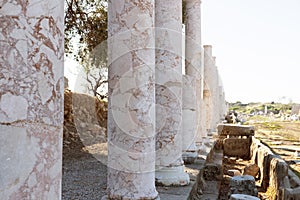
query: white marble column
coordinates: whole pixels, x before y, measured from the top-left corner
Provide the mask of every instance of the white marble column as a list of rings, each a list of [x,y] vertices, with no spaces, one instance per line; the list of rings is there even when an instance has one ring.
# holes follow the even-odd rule
[[[219,123],[220,123],[225,119],[226,111],[225,105],[226,105],[225,95],[224,88],[221,76],[220,75],[219,73]]]
[[[212,132],[213,134],[217,134],[217,125],[219,124],[220,120],[220,90],[219,86],[220,76],[218,68],[216,64],[216,57],[214,56],[212,57],[213,61],[213,73],[214,78],[213,79],[213,83],[214,91],[212,95],[213,95],[213,106],[214,104],[213,110],[214,108],[213,114],[214,114],[212,126]]]
[[[155,188],[155,63],[154,12],[154,0],[134,1],[114,0],[110,0],[108,6],[108,30],[109,36],[108,40],[109,64],[109,95],[108,128],[108,199],[138,200],[139,199],[156,199],[158,194]]]
[[[213,103],[212,99],[213,87],[213,77],[212,62],[213,64],[212,57],[212,46],[210,45],[204,45],[204,98],[206,113],[206,128],[208,132],[210,132],[212,123],[213,113]]]
[[[156,52],[156,112],[156,180],[157,184],[167,185],[187,185],[189,182],[189,177],[187,173],[185,173],[182,157],[182,0],[155,0]]]
[[[186,11],[185,28],[186,37],[185,52],[185,71],[187,76],[192,76],[195,80],[195,89],[194,94],[190,94],[190,96],[195,95],[196,97],[196,132],[194,132],[194,139],[189,147],[184,147],[183,152],[183,159],[196,155],[193,148],[196,147],[195,143],[195,139],[197,134],[201,134],[201,104],[203,97],[203,55],[201,43],[201,0],[186,0],[186,8],[185,13]],[[187,133],[183,132],[183,136]],[[183,120],[188,120],[184,118]],[[187,159],[191,160],[192,158]]]
[[[225,120],[225,117],[228,111],[227,110],[226,103],[226,99],[224,87],[223,83],[222,82],[221,91],[222,91],[220,95],[221,103],[221,120]]]
[[[207,97],[205,97],[206,107],[207,107],[206,118],[207,123],[206,124],[208,133],[210,133],[216,129],[216,125],[218,120],[219,120],[218,105],[219,93],[218,95],[219,88],[218,77],[218,73],[217,68],[215,64],[215,57],[212,56],[212,46],[210,45],[204,45],[204,66],[205,86],[205,92]]]
[[[183,95],[182,118],[182,130],[183,132],[182,143],[184,151],[182,156],[185,163],[189,164],[194,162],[198,155],[198,151],[197,153],[198,148],[196,147],[195,142],[197,136],[196,134],[198,126],[197,123],[197,108],[196,85],[196,81],[195,77],[187,75],[183,75]]]
[[[205,88],[204,93],[204,101],[206,114],[205,125],[208,133],[211,129],[212,113],[213,102],[212,101],[211,94],[209,88]]]
[[[26,1],[0,1],[0,8],[0,161],[0,199],[61,199],[61,191],[62,141],[63,107],[63,95],[64,85],[63,81],[64,33],[64,9],[63,1],[44,0],[38,1],[28,0]]]

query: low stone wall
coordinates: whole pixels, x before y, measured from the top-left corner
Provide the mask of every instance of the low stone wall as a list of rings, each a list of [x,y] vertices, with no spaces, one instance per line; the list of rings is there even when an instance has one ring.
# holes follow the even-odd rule
[[[223,175],[223,167],[222,163],[223,159],[223,150],[219,150],[217,143],[215,142],[211,150],[207,156],[204,166],[201,168],[197,177],[197,180],[192,189],[188,198],[188,200],[195,200],[204,199],[217,200],[219,195],[219,192]]]
[[[251,160],[255,165],[259,167],[259,180],[261,188],[266,191],[269,187],[274,189],[276,192],[277,199],[281,200],[300,199],[300,180],[289,168],[288,164],[279,156],[274,154],[269,147],[260,142],[261,141],[254,137],[255,132],[255,128],[252,126],[247,126],[231,124],[222,124],[218,126],[218,130],[219,138],[217,142],[219,148],[223,150],[225,156],[232,157],[236,157]]]
[[[261,141],[254,137],[254,126],[246,126],[227,124],[222,124],[218,126],[218,133],[219,137],[213,146],[210,152],[207,156],[205,165],[200,171],[197,178],[197,181],[192,190],[188,199],[190,200],[207,199],[218,199],[218,191],[223,174],[223,168],[222,164],[223,156],[243,158],[244,159],[251,160],[252,164],[249,165],[249,169],[256,169],[256,174],[254,178],[258,179],[261,187],[265,192],[268,188],[272,188],[276,193],[276,200],[300,200],[300,180],[289,168],[288,164],[279,156],[274,154],[269,147],[260,142]],[[257,171],[259,167],[259,174],[257,177]],[[244,170],[244,175],[247,174]],[[256,196],[256,195],[251,193],[251,195]]]
[[[101,100],[95,97],[86,94],[74,93],[67,89],[65,89],[64,94],[64,122],[63,139],[63,143],[64,153],[66,149],[80,149],[84,146],[89,146],[98,143],[103,143],[107,142],[107,133],[106,129],[107,125],[107,102]]]
[[[255,130],[253,126],[249,126],[230,124],[220,124],[218,127],[219,140],[219,144],[222,144],[222,147],[224,151],[224,155],[226,156],[233,157],[237,157],[247,159],[251,158],[250,157],[250,148],[252,136],[254,136]]]
[[[250,153],[252,162],[258,165],[260,169],[260,182],[261,186],[265,191],[269,187],[275,189],[277,198],[275,199],[281,200],[300,199],[300,180],[289,168],[288,164],[282,159],[277,155],[273,154],[269,147],[268,147],[262,143],[257,139],[253,136],[252,143],[250,149]]]

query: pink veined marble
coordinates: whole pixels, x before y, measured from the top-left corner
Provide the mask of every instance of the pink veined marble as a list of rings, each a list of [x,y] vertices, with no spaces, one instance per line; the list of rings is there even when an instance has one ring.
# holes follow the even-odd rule
[[[215,78],[213,62],[212,55],[212,46],[210,45],[204,45],[204,74],[205,80],[204,78],[205,84],[204,101],[206,105],[206,125],[208,130],[212,130],[214,128],[212,123],[214,115],[214,102],[215,94],[214,96],[215,90],[215,85],[214,87],[215,82],[213,79]]]
[[[155,199],[158,195],[154,185],[155,177],[155,66],[154,13],[154,0],[137,1],[127,1],[123,0],[115,1],[110,0],[108,7],[108,28],[109,36],[108,41],[109,63],[109,101],[108,124],[108,199]]]
[[[0,2],[0,160],[0,174],[1,178],[0,185],[0,199],[61,199],[62,134],[63,112],[63,65],[64,47],[63,43],[64,37],[63,31],[64,27],[63,22],[64,16],[63,1],[54,0],[47,0],[37,1],[33,0],[23,1],[9,1],[5,0]]]
[[[175,1],[167,0],[155,0],[155,10],[156,64],[155,70],[156,80],[156,182],[163,185],[187,185],[189,182],[189,176],[184,171],[184,167],[182,157],[182,1],[180,0]]]
[[[188,138],[193,138],[190,145],[184,149],[183,148],[183,153],[184,157],[196,157],[195,151],[196,151],[195,139],[201,137],[203,130],[202,131],[201,120],[202,120],[201,115],[201,106],[203,98],[203,54],[201,42],[201,0],[187,0],[186,3],[186,8],[185,31],[186,36],[185,43],[185,71],[187,76],[191,76],[195,81],[195,91],[188,96],[196,95],[196,129],[192,136],[191,134]],[[192,154],[188,153],[192,151]],[[187,118],[183,120],[188,120]]]

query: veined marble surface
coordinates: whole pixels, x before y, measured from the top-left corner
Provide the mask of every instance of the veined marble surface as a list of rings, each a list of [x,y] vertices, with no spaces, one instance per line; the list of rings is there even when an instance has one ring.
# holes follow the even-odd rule
[[[63,65],[64,47],[63,43],[64,37],[63,31],[64,11],[63,1],[55,0],[47,0],[9,1],[5,0],[0,2],[0,127],[0,172],[1,176],[0,187],[0,199],[61,199],[61,193],[62,136],[63,108]]]
[[[156,183],[164,185],[187,185],[189,182],[189,176],[185,172],[182,157],[182,13],[182,1],[180,0],[175,1],[167,0],[155,0],[155,25],[156,49],[156,66],[155,70],[156,80]]]
[[[154,185],[155,173],[155,57],[154,18],[154,0],[136,1],[119,0],[117,1],[110,0],[108,8],[108,30],[109,36],[108,40],[109,66],[109,90],[108,135],[108,198],[115,199],[155,199],[158,195]]]
[[[155,23],[156,27],[155,31],[156,35],[156,67],[155,71],[156,79],[156,163],[157,167],[179,166],[182,165],[182,161],[181,157],[182,153],[182,135],[181,131],[182,121],[182,44],[182,27],[181,23],[182,19],[181,13],[182,7],[182,2],[179,0],[175,2],[168,0],[156,0],[156,19]]]
[[[186,75],[193,77],[195,82],[194,93],[196,96],[196,105],[195,109],[196,117],[196,127],[195,132],[191,135],[185,135],[187,134],[192,134],[188,132],[187,133],[183,132],[184,137],[193,138],[192,142],[194,143],[189,146],[191,147],[195,147],[195,139],[201,137],[204,133],[203,127],[201,126],[202,122],[200,121],[205,120],[201,115],[202,111],[201,110],[201,106],[203,102],[203,92],[204,70],[204,64],[203,66],[204,58],[203,51],[201,41],[201,0],[186,0],[186,6],[185,10],[186,14],[185,23],[185,32],[186,36],[185,43],[185,67]],[[187,151],[193,150],[189,148],[182,150]]]

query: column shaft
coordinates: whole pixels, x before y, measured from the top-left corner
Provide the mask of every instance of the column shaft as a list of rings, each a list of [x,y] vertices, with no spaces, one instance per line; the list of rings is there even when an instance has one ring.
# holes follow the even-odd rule
[[[182,0],[156,0],[155,10],[156,40],[156,179],[157,183],[165,185],[185,185],[189,183],[189,176],[184,171],[184,167],[182,159],[182,90],[182,7]]]
[[[155,199],[158,195],[155,188],[155,72],[154,27],[154,0],[146,0],[137,2],[133,1],[113,1],[109,1],[108,20],[108,28],[109,36],[108,40],[109,64],[109,93],[108,128],[108,199],[115,199],[132,200],[139,199]]]
[[[210,45],[204,45],[204,68],[205,84],[205,88],[207,95],[207,100],[205,100],[207,107],[206,117],[207,119],[207,126],[208,132],[210,132],[214,131],[219,120],[219,112],[218,110],[219,106],[218,102],[219,98],[219,76],[217,68],[215,64],[215,57],[212,56],[212,46]]]
[[[61,199],[62,137],[63,111],[63,86],[64,28],[63,20],[64,18],[63,1],[42,0],[38,1],[29,0],[27,1],[1,1],[0,6],[0,99],[0,169],[1,173],[0,188],[0,199]]]
[[[184,146],[183,153],[183,157],[185,161],[192,160],[190,157],[196,158],[195,155],[196,150],[195,139],[199,133],[200,135],[202,131],[201,128],[201,103],[203,96],[203,56],[201,42],[201,0],[186,0],[186,8],[185,31],[186,35],[185,54],[185,67],[186,75],[190,76],[195,82],[195,89],[192,94],[189,94],[189,96],[195,96],[196,108],[195,113],[196,111],[196,128],[193,136],[189,136],[189,138],[193,138],[189,146]],[[184,118],[183,120],[189,120]],[[189,134],[184,132],[183,134]]]
[[[208,132],[210,132],[212,129],[214,109],[214,105],[213,94],[215,92],[214,81],[213,65],[212,52],[212,46],[210,45],[204,45],[204,83],[205,81],[204,88],[204,101],[206,105],[206,127]]]

